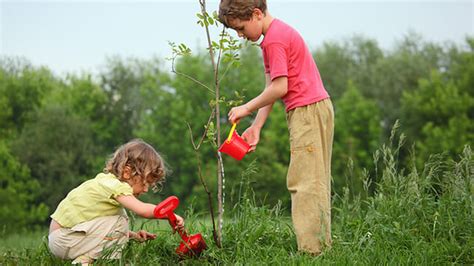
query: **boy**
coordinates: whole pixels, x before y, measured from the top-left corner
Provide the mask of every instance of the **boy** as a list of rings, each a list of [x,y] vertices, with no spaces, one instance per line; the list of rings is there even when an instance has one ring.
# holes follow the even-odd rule
[[[251,146],[251,151],[255,150],[259,140],[260,132],[276,100],[281,98],[285,104],[287,121],[289,130],[291,155],[287,178],[287,187],[291,194],[292,209],[292,219],[298,243],[298,250],[316,255],[321,254],[323,246],[331,246],[330,225],[331,214],[330,209],[330,165],[332,149],[334,125],[334,114],[332,104],[321,80],[319,72],[309,50],[298,32],[283,22],[271,16],[267,9],[265,0],[221,0],[219,10],[219,19],[226,27],[234,29],[239,36],[251,41],[256,42],[264,35],[261,45],[265,70],[266,86],[262,93],[245,104],[232,108],[228,114],[229,121],[233,123],[257,110],[257,115],[251,126],[241,135]]]

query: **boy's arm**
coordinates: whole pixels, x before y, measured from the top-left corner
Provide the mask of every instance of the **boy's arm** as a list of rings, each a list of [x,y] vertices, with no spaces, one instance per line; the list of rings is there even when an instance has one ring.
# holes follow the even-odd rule
[[[270,79],[270,75],[265,73],[266,79],[266,87],[262,93],[250,101],[245,105],[248,110],[252,112],[268,105],[272,105],[275,101],[281,98],[287,94],[288,86],[288,80],[286,76],[277,77],[272,82]],[[269,111],[267,114],[268,115]]]
[[[260,129],[262,128],[266,120],[272,109],[273,105],[274,102],[271,103],[260,108],[259,107],[257,115],[252,125]],[[272,83],[271,79],[270,74],[266,73],[265,75],[266,87],[269,87],[271,84]]]
[[[272,103],[260,108],[254,121],[251,126],[244,131],[242,135],[243,139],[247,141],[250,146],[249,152],[255,151],[256,147],[259,142],[260,136],[260,132],[267,118],[273,107],[273,103]],[[271,84],[270,76],[269,74],[265,74],[266,82],[266,88]]]
[[[242,137],[250,146],[250,148],[248,152],[252,152],[255,151],[260,139],[260,132],[268,116],[272,109],[273,104],[269,104],[269,105],[263,107],[259,109],[258,113],[255,120],[250,127],[245,130],[242,135]]]
[[[250,115],[254,111],[259,109],[263,107],[267,107],[263,109],[259,119],[258,123],[264,123],[272,107],[268,107],[266,106],[271,106],[274,102],[285,95],[286,95],[288,87],[288,81],[286,76],[276,78],[266,87],[262,93],[244,105],[238,106],[231,109],[228,115],[229,121],[235,123],[241,118]]]
[[[272,111],[273,103],[271,103],[259,109],[255,119],[253,123],[252,122],[252,127],[257,127],[260,129],[262,128],[271,111]]]

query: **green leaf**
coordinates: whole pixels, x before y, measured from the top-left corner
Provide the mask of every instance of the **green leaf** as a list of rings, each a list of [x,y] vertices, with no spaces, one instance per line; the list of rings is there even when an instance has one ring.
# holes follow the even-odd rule
[[[214,20],[210,17],[208,17],[208,20],[209,24],[214,25]]]

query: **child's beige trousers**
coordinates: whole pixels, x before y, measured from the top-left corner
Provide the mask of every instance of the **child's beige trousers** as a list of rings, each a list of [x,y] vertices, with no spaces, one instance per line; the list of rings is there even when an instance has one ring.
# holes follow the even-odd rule
[[[290,193],[292,203],[291,207],[293,224],[297,238],[298,250],[315,254],[320,254],[323,247],[331,245],[331,160],[334,126],[334,112],[330,98],[307,106],[299,107],[287,113],[287,121],[289,130],[291,155],[287,178],[287,186]]]
[[[102,255],[110,259],[116,259],[120,258],[121,250],[128,240],[128,220],[127,216],[118,215],[101,217],[77,225],[71,228],[61,228],[54,231],[49,235],[49,249],[55,256],[64,259],[72,259],[74,263],[86,263],[98,258]]]

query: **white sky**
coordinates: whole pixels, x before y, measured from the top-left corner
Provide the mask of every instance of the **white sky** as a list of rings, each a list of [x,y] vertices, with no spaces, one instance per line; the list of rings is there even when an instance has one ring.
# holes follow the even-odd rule
[[[0,55],[25,57],[35,65],[46,65],[56,73],[61,74],[80,71],[95,72],[103,65],[107,56],[118,55],[125,57],[133,56],[145,59],[155,55],[162,58],[170,55],[169,41],[188,44],[193,50],[205,46],[204,30],[196,24],[196,14],[200,9],[198,0],[164,1],[120,1],[114,0],[90,1],[12,1],[0,0]],[[320,46],[323,42],[344,40],[356,34],[375,39],[383,49],[390,49],[395,42],[411,31],[421,34],[428,41],[443,42],[448,41],[463,44],[467,35],[474,37],[474,7],[473,0],[431,1],[424,0],[412,1],[403,0],[391,1],[360,1],[356,0],[298,1],[267,0],[270,13],[291,25],[299,31],[312,49]],[[208,1],[208,11],[215,11],[218,6],[218,1]]]

